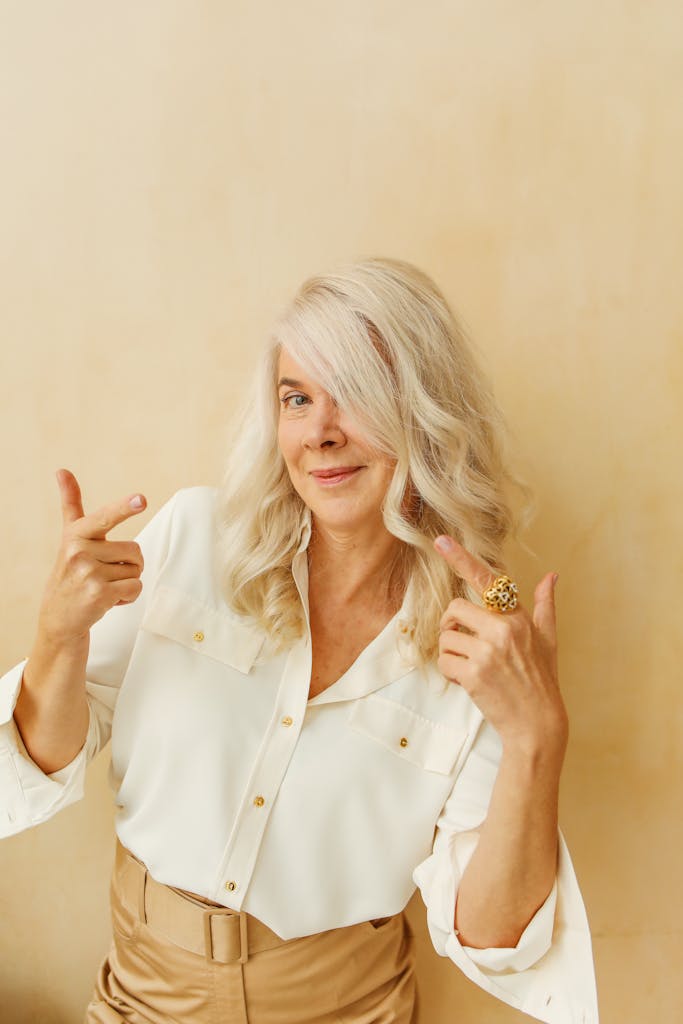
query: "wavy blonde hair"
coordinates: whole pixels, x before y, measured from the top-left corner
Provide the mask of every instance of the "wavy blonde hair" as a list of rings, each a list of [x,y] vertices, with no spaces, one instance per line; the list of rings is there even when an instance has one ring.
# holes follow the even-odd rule
[[[305,615],[291,570],[308,510],[292,484],[278,444],[279,401],[277,391],[277,372],[281,345],[350,414],[376,448],[397,462],[381,508],[386,529],[401,541],[399,559],[389,574],[412,584],[413,608],[420,611],[405,626],[420,669],[438,658],[439,621],[449,601],[458,594],[479,602],[479,598],[432,547],[438,534],[450,534],[499,573],[503,542],[531,519],[532,495],[526,483],[509,469],[508,432],[492,390],[462,326],[433,280],[416,266],[398,259],[367,257],[306,279],[277,318],[261,352],[252,385],[231,423],[217,505],[215,554],[219,584],[230,608],[259,625],[267,636],[258,661],[288,649],[305,631]],[[512,510],[511,487],[521,492],[525,500],[519,515]]]

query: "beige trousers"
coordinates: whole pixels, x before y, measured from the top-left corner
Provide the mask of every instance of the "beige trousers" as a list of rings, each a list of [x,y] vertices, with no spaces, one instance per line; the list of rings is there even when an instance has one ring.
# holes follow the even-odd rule
[[[414,939],[405,911],[392,916],[284,941],[258,919],[155,881],[141,862],[117,840],[110,890],[113,942],[98,971],[93,995],[85,1013],[84,1024],[235,1024],[416,1024],[418,1009]]]

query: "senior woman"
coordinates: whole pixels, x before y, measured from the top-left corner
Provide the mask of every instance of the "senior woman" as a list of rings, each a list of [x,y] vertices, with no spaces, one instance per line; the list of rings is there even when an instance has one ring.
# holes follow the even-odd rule
[[[404,909],[418,885],[433,946],[487,992],[539,1019],[557,1024],[597,1021],[590,934],[571,860],[558,825],[558,785],[569,732],[558,683],[553,573],[542,576],[528,611],[500,561],[503,542],[518,527],[507,490],[518,482],[507,466],[503,420],[462,329],[435,283],[412,264],[369,257],[306,280],[273,325],[251,389],[233,422],[221,487],[191,486],[176,491],[131,542],[111,541],[106,533],[146,504],[118,500],[86,515],[75,476],[60,470],[63,542],[44,593],[33,651],[0,680],[3,835],[37,825],[82,796],[86,766],[111,738],[110,782],[116,799],[116,850],[110,888],[114,940],[99,969],[85,1021],[242,1024],[415,1024],[418,1018],[414,936]]]

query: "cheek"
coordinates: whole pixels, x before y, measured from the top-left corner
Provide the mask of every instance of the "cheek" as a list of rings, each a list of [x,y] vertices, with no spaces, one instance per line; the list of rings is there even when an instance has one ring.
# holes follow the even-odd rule
[[[290,430],[288,430],[286,424],[281,424],[278,429],[277,436],[278,444],[281,454],[288,465],[291,464],[296,452],[296,447]]]
[[[281,437],[279,433],[278,440],[280,451],[287,471],[292,479],[301,475],[301,470],[299,464],[299,457],[298,446],[292,443],[292,440],[285,432]]]
[[[380,468],[380,473],[384,486],[388,487],[393,477],[395,466],[395,464],[387,464],[385,461]]]
[[[367,488],[368,498],[375,502],[383,498],[390,484],[393,474],[393,469],[387,469],[385,465],[375,463],[370,465],[370,474],[367,481]]]

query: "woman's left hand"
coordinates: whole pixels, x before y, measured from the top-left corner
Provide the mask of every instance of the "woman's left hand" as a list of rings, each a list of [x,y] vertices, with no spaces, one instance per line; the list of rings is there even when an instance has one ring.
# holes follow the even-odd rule
[[[501,613],[479,606],[464,598],[455,598],[448,604],[440,623],[438,670],[450,681],[462,686],[500,736],[504,745],[532,751],[553,748],[563,756],[568,734],[568,717],[558,685],[556,621],[554,597],[554,573],[547,573],[535,587],[533,611],[531,615],[518,603],[514,610]],[[496,580],[497,575],[450,536],[452,547],[443,552],[435,542],[435,547],[456,573],[481,594]],[[472,634],[460,631],[457,626],[465,626]]]

